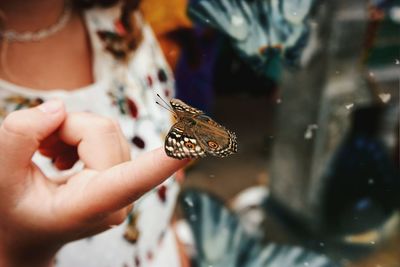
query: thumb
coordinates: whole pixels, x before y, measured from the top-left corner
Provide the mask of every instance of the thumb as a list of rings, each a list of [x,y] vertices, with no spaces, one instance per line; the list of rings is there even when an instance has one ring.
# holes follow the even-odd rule
[[[4,120],[0,127],[0,173],[15,173],[16,170],[27,170],[23,168],[31,165],[31,159],[35,151],[39,148],[40,142],[56,130],[64,120],[66,115],[64,105],[60,100],[50,100],[36,107],[28,109],[20,110],[10,113]]]

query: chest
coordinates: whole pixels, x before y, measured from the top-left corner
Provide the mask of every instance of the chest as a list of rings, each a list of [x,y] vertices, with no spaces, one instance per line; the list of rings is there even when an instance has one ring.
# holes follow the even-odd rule
[[[72,90],[86,86],[93,82],[92,71],[92,51],[89,36],[82,18],[76,14],[66,28],[56,34],[38,42],[8,42],[1,47],[1,52],[4,58],[2,66],[0,69],[0,78],[18,85],[30,88],[40,88],[40,90],[49,90],[59,88],[63,88],[67,90]]]

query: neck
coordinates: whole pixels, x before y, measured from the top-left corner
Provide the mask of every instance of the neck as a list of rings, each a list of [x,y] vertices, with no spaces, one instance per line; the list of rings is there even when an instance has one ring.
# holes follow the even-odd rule
[[[7,30],[12,29],[19,32],[28,31],[36,31],[54,24],[59,18],[63,11],[65,3],[65,0],[14,0],[10,1],[6,0],[0,0],[0,24],[4,28],[0,30]]]

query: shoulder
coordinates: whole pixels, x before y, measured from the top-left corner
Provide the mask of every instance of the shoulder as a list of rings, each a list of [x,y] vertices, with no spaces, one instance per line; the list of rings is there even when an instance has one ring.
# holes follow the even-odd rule
[[[86,20],[88,24],[89,30],[94,29],[100,29],[113,31],[115,22],[117,21],[120,16],[122,7],[121,4],[116,4],[114,5],[106,8],[100,7],[93,7],[84,11],[83,14],[84,13]]]
[[[132,55],[143,46],[159,46],[151,28],[144,20],[138,8],[126,5],[118,4],[108,8],[93,8],[85,12],[85,16],[88,30],[92,37],[100,41],[101,46],[118,61],[126,62],[132,60]]]

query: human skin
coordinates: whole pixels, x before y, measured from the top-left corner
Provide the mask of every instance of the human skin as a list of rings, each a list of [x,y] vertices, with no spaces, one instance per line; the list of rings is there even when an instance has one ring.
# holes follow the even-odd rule
[[[130,204],[146,192],[162,182],[189,162],[169,158],[161,148],[144,154],[134,160],[130,160],[129,146],[117,124],[111,120],[93,114],[77,113],[66,114],[62,101],[53,100],[34,108],[14,112],[7,116],[0,128],[0,266],[9,267],[31,266],[36,267],[51,266],[55,253],[65,243],[101,232],[123,222],[131,208]],[[49,137],[77,148],[79,158],[85,165],[83,170],[71,176],[63,183],[52,182],[31,161],[32,156]]]
[[[66,114],[61,103],[57,112],[45,112],[37,108],[11,113],[0,127],[0,266],[26,266],[39,267],[51,265],[54,254],[64,243],[104,231],[122,221],[132,206],[128,205],[146,191],[156,186],[173,173],[185,165],[188,161],[178,161],[167,157],[161,149],[145,154],[134,161],[129,161],[127,145],[117,125],[106,119],[83,113]],[[0,67],[0,78],[19,85],[44,91],[62,88],[70,92],[93,83],[92,54],[89,36],[81,14],[75,9],[70,20],[63,29],[53,35],[38,42],[9,42],[0,44],[0,53],[5,60]],[[12,29],[19,32],[40,30],[54,24],[63,12],[64,0],[15,0],[11,1],[0,0],[0,14],[2,30]],[[68,168],[79,158],[85,162],[86,167],[83,171],[68,179],[65,184],[56,184],[45,177],[31,161],[32,152],[36,150],[51,158],[56,158],[55,165],[62,170]],[[60,154],[60,146],[64,153]]]
[[[66,90],[72,90],[86,86],[94,82],[93,78],[92,63],[92,53],[90,40],[82,15],[75,9],[69,21],[60,31],[53,35],[38,42],[8,42],[5,47],[4,42],[0,42],[0,52],[5,52],[5,59],[0,68],[0,78],[30,88],[40,88],[40,90],[49,90],[62,88]],[[40,29],[44,29],[57,22],[63,11],[64,5],[64,0],[33,0],[29,1],[21,0],[0,0],[0,17],[3,27],[1,30],[8,30],[12,29],[19,32],[30,31],[36,31]]]

